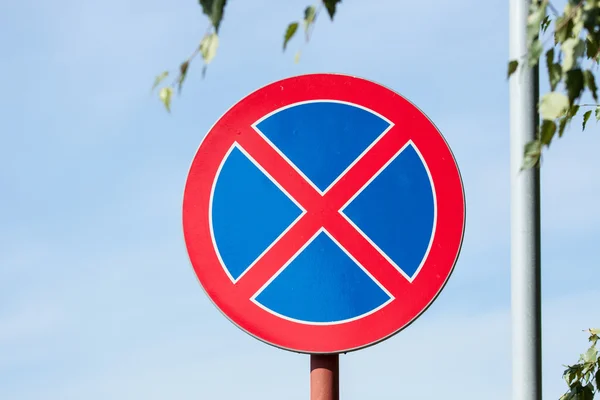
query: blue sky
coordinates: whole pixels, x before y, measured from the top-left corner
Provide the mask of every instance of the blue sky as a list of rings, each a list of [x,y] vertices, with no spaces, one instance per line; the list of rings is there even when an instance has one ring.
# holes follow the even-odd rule
[[[219,53],[202,82],[199,65],[193,65],[182,95],[174,101],[173,114],[167,114],[149,90],[155,75],[167,67],[175,67],[194,47],[208,25],[195,0],[36,1],[0,2],[0,72],[4,78],[0,105],[1,129],[0,168],[0,398],[13,400],[120,399],[305,399],[308,395],[308,357],[271,348],[238,330],[217,311],[201,289],[189,265],[181,230],[181,199],[189,164],[204,134],[223,112],[251,91],[277,79],[308,72],[338,72],[361,76],[389,86],[414,102],[435,122],[453,149],[463,176],[467,201],[467,224],[463,251],[449,284],[428,312],[406,330],[380,345],[341,357],[341,391],[344,399],[429,399],[433,398],[506,399],[510,394],[508,90],[505,74],[508,51],[508,2],[464,0],[445,2],[371,1],[368,7],[345,0],[334,24],[322,17],[308,47],[293,39],[286,54],[281,53],[282,32],[287,22],[300,16],[306,1],[231,1],[223,25]],[[599,296],[597,250],[600,216],[596,209],[600,185],[596,152],[600,143],[596,124],[582,134],[576,125],[545,155],[542,181],[544,392],[547,398],[557,398],[565,387],[561,379],[562,365],[574,361],[587,344],[583,329],[598,325],[597,300]],[[301,63],[293,64],[294,50],[304,48]]]

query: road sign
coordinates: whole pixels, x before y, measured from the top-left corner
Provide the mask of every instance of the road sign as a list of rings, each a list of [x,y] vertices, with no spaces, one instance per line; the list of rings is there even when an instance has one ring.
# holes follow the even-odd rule
[[[185,240],[192,265],[209,298],[236,325],[258,339],[281,348],[304,353],[338,353],[360,349],[390,337],[415,320],[438,296],[453,269],[462,243],[465,217],[464,193],[458,167],[444,138],[424,114],[400,95],[375,83],[355,77],[329,74],[312,74],[281,80],[251,93],[223,115],[204,138],[190,168],[183,199],[183,223]]]

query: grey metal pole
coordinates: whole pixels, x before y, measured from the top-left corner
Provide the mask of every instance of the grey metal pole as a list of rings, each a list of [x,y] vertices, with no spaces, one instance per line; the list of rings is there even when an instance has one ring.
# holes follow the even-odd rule
[[[541,293],[540,270],[540,180],[538,168],[521,171],[524,145],[531,140],[535,139],[538,122],[537,106],[539,93],[539,75],[538,68],[528,69],[523,61],[519,69],[510,79],[509,85],[510,105],[510,135],[511,213],[511,298],[512,320],[512,400],[542,400],[541,349]],[[510,59],[518,59],[527,53],[527,41],[526,26],[530,0],[510,0],[509,17],[509,39],[510,43],[509,54]]]

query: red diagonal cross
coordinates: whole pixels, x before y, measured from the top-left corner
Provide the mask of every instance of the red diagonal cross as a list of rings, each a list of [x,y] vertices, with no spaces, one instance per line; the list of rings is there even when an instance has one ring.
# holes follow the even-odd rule
[[[409,282],[403,278],[399,271],[392,265],[338,212],[409,140],[409,136],[394,126],[378,140],[323,196],[263,138],[253,129],[249,127],[240,133],[237,142],[247,152],[265,169],[278,184],[282,187],[307,211],[236,283],[236,293],[247,298],[251,297],[322,228],[326,229],[363,267],[395,297]]]

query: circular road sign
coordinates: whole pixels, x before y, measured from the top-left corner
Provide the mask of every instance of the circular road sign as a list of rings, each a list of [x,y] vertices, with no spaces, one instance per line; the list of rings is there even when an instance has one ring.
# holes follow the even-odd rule
[[[203,140],[192,163],[184,191],[183,208],[184,237],[193,269],[207,294],[221,312],[242,330],[271,345],[301,353],[339,353],[360,349],[388,338],[413,322],[435,299],[449,278],[461,248],[465,222],[465,200],[460,173],[449,146],[432,122],[416,107],[400,95],[373,82],[356,77],[333,74],[316,74],[293,77],[269,84],[239,101],[215,123]]]

